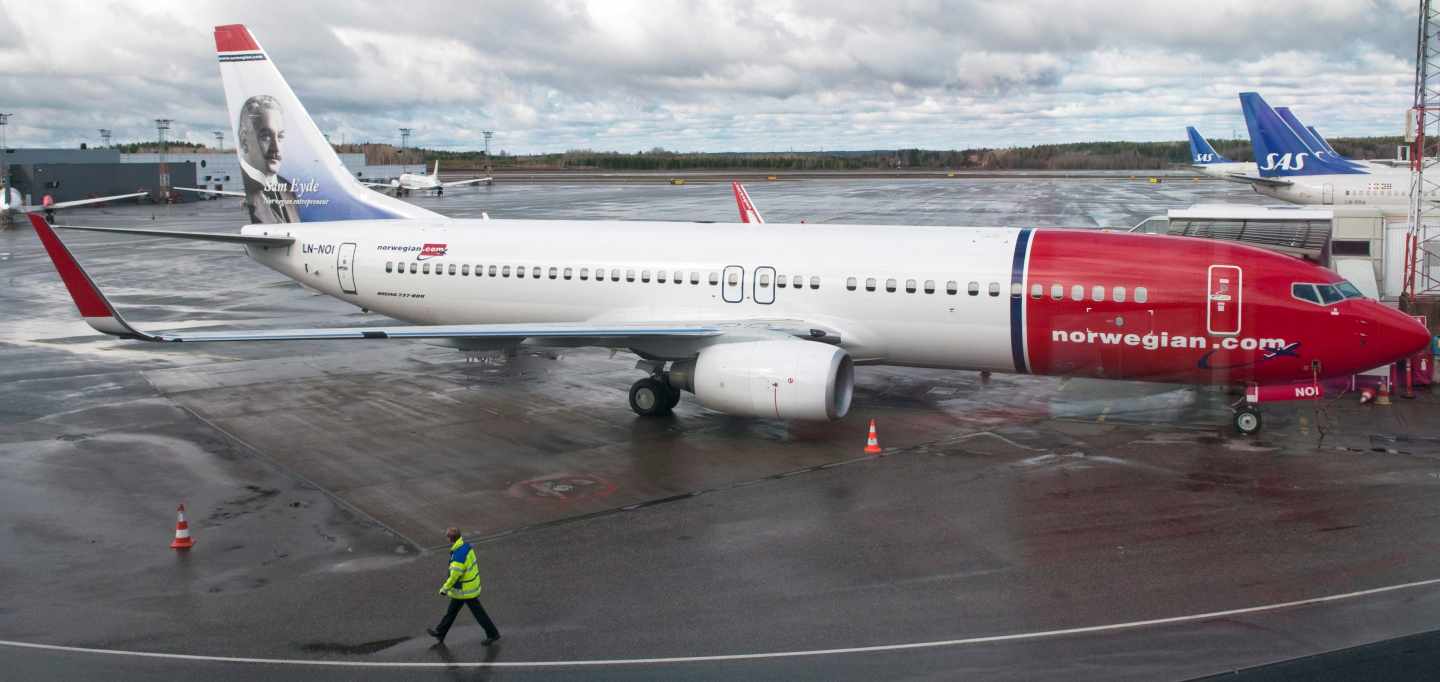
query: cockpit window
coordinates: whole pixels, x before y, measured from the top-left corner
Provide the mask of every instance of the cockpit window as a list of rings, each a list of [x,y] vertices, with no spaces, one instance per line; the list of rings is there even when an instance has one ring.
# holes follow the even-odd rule
[[[1301,283],[1292,284],[1292,294],[1295,298],[1317,304],[1319,304],[1320,300],[1318,295],[1315,291],[1314,285]]]
[[[1320,305],[1330,305],[1346,299],[1357,298],[1363,298],[1364,294],[1351,282],[1342,280],[1342,281],[1328,284],[1316,283],[1292,283],[1292,294],[1295,298]]]
[[[1326,284],[1318,284],[1316,288],[1320,296],[1323,303],[1327,305],[1341,301],[1344,297],[1334,286]]]

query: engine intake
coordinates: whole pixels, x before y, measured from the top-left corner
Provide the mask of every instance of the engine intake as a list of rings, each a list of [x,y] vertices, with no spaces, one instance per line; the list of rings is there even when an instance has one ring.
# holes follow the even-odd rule
[[[847,415],[853,395],[853,362],[846,351],[837,347],[797,339],[756,341],[717,344],[703,349],[696,359],[674,363],[668,378],[672,386],[693,392],[700,403],[707,407],[733,415],[784,419],[835,420]]]

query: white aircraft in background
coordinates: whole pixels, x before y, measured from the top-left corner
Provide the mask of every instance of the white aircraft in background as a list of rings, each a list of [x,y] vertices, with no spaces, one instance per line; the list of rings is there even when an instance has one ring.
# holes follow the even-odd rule
[[[0,223],[11,223],[17,214],[41,211],[53,217],[53,211],[58,210],[146,196],[149,192],[140,192],[59,202],[51,202],[38,205],[24,204],[20,192],[13,187],[3,186],[0,190]]]
[[[737,416],[824,420],[844,418],[852,403],[855,364],[876,364],[1247,387],[1247,401],[1236,409],[1234,425],[1249,434],[1261,428],[1255,401],[1316,398],[1319,379],[1345,376],[1411,356],[1429,346],[1429,332],[1413,318],[1368,299],[1336,273],[1308,262],[1243,244],[1177,237],[1056,229],[874,225],[712,225],[703,223],[551,220],[455,220],[365,188],[348,173],[274,65],[243,25],[216,27],[216,42],[231,122],[258,101],[267,105],[289,151],[261,201],[273,204],[263,215],[295,216],[291,222],[247,225],[237,234],[117,228],[72,229],[236,243],[262,265],[346,303],[407,322],[368,327],[147,332],[128,323],[50,226],[32,213],[31,222],[84,320],[100,333],[159,343],[421,339],[466,350],[511,349],[521,344],[633,351],[647,376],[630,386],[629,407],[642,417],[668,415],[686,390],[706,407]]]
[[[399,177],[388,184],[363,182],[362,184],[370,187],[395,189],[397,193],[416,191],[433,191],[437,194],[443,194],[445,188],[455,187],[483,182],[489,183],[493,181],[493,177],[489,176],[446,182],[442,182],[439,178],[439,161],[436,159],[432,173],[424,174],[402,173]]]
[[[1409,170],[1368,165],[1344,159],[1326,149],[1317,149],[1290,125],[1282,115],[1268,105],[1256,92],[1246,92],[1239,95],[1257,163],[1256,174],[1232,173],[1227,179],[1250,183],[1257,192],[1295,204],[1373,206],[1388,212],[1407,212],[1410,204],[1410,175]]]

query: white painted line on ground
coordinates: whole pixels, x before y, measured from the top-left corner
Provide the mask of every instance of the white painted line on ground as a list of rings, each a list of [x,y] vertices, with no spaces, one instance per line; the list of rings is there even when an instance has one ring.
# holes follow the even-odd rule
[[[1034,632],[912,643],[814,650],[697,656],[620,659],[592,659],[568,661],[474,661],[438,662],[360,661],[236,657],[115,650],[0,640],[0,645],[5,647],[75,653],[205,662],[274,665],[416,669],[471,668],[517,668],[611,666],[756,660],[864,653],[875,653],[1040,639],[1123,630],[1209,620],[1320,604],[1439,584],[1439,578],[1352,592],[1259,606],[1165,618]]]

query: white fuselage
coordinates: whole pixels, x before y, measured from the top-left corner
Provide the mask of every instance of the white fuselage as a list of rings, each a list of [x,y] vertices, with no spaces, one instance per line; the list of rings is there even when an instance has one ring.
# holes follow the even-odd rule
[[[1010,342],[1010,294],[1017,229],[835,225],[713,225],[677,222],[458,220],[356,221],[323,225],[287,224],[282,231],[297,238],[290,248],[246,247],[255,260],[323,293],[400,320],[429,324],[773,320],[800,319],[838,331],[851,355],[860,362],[1011,371],[1014,365]],[[281,234],[274,225],[245,227],[245,234]],[[895,292],[887,291],[887,280],[894,280]]]
[[[402,189],[411,190],[429,190],[438,188],[442,185],[437,174],[420,174],[402,173],[399,177],[397,182]]]
[[[1410,189],[1411,175],[1407,170],[1388,168],[1374,168],[1371,173],[1298,176],[1283,178],[1291,184],[1275,186],[1256,184],[1254,189],[1259,193],[1296,204],[1313,205],[1361,206],[1377,207],[1387,211],[1407,212],[1411,199]]]
[[[1194,164],[1192,167],[1209,176],[1230,179],[1231,175],[1255,176],[1258,171],[1255,162],[1228,162],[1226,163]]]

